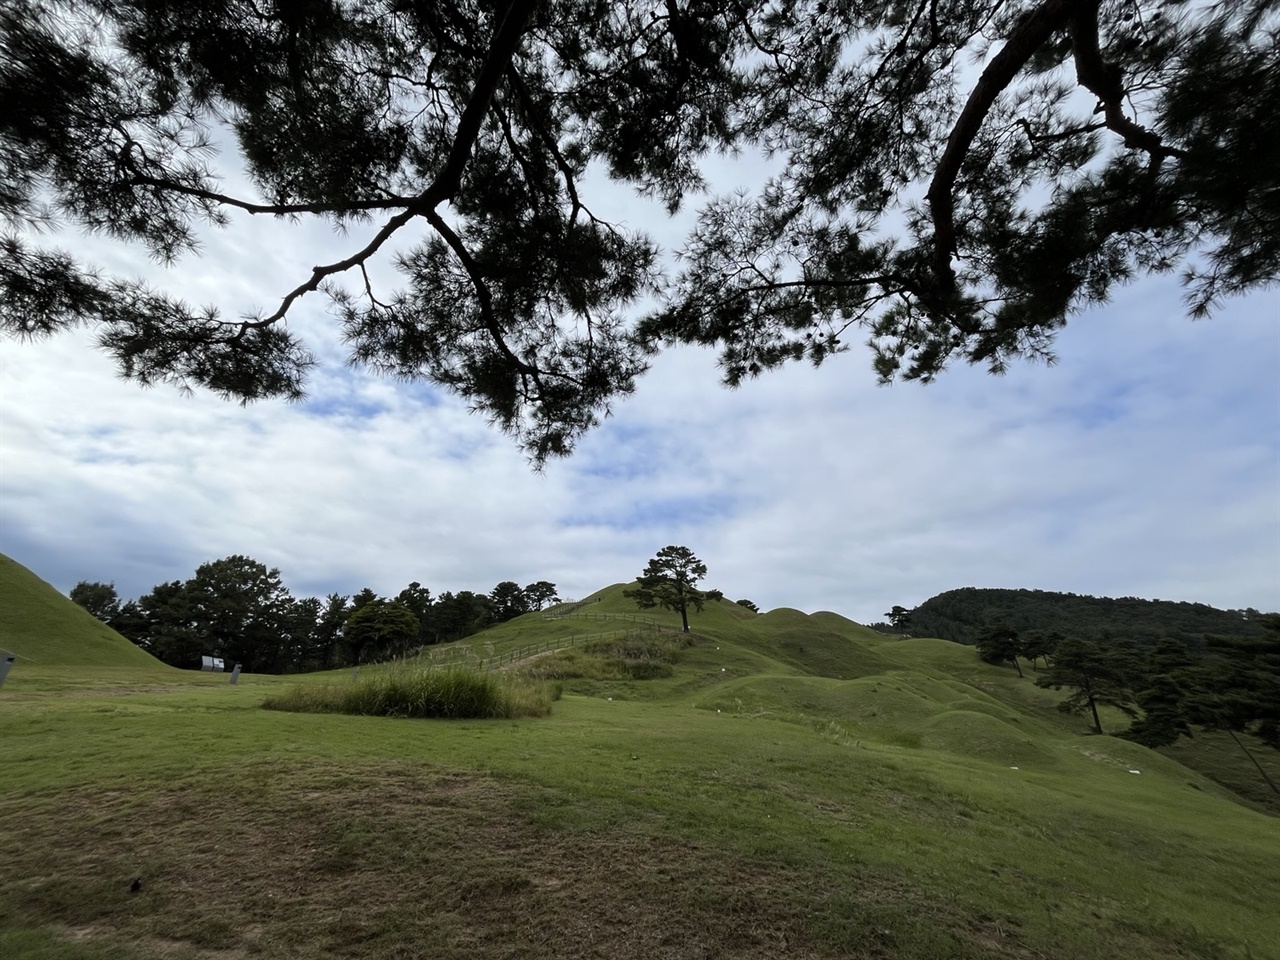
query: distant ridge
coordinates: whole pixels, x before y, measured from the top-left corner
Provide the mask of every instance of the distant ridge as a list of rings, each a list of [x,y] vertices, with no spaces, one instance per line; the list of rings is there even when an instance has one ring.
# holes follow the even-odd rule
[[[95,618],[25,567],[0,553],[0,648],[17,654],[24,661],[41,666],[68,665],[163,668],[164,664]]]
[[[934,637],[972,645],[982,632],[998,624],[1006,624],[1019,632],[1040,631],[1082,636],[1110,636],[1146,641],[1170,637],[1191,641],[1198,640],[1205,635],[1260,636],[1266,632],[1252,620],[1260,612],[1221,610],[1205,604],[1133,598],[1111,598],[1038,590],[969,587],[943,592],[923,602],[911,612],[909,632],[915,636]]]

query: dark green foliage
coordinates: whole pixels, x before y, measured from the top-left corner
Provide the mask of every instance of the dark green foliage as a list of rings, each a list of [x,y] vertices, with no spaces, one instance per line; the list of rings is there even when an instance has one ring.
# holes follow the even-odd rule
[[[69,598],[102,622],[109,623],[120,613],[120,601],[113,582],[107,583],[80,581],[69,591]]]
[[[750,600],[745,598],[735,601],[737,605],[744,607],[754,613],[759,613],[760,611],[758,606]]]
[[[456,593],[446,591],[438,597],[431,611],[431,622],[435,631],[433,642],[456,640],[481,630],[493,621],[493,604],[488,596],[464,590]]]
[[[912,611],[900,605],[894,605],[891,610],[884,613],[892,627],[900,633],[905,634],[907,630],[912,624]]]
[[[219,656],[252,672],[283,672],[302,656],[310,641],[310,627],[300,623],[294,600],[280,580],[280,572],[244,556],[237,555],[200,565],[191,579],[157,585],[150,593],[123,605],[116,620],[124,635],[166,663],[183,668],[199,667],[202,655]]]
[[[377,593],[371,588],[365,587],[351,597],[350,602],[352,613],[373,602],[379,599]]]
[[[1193,736],[1189,720],[1190,701],[1199,690],[1198,668],[1201,658],[1184,642],[1166,638],[1140,657],[1134,671],[1132,684],[1135,691],[1135,700],[1142,713],[1121,736],[1152,748],[1170,745],[1182,736]]]
[[[531,609],[524,590],[514,581],[504,581],[497,584],[489,595],[493,608],[493,622],[504,622],[527,612]]]
[[[423,645],[434,642],[434,632],[431,620],[434,602],[430,590],[417,581],[413,581],[395,597],[396,601],[411,611],[419,623],[418,644]]]
[[[331,593],[327,598],[293,598],[280,582],[279,573],[245,557],[235,556],[201,566],[191,580],[160,584],[138,600],[116,605],[112,627],[163,661],[179,667],[198,667],[201,655],[216,655],[241,663],[246,671],[275,673],[307,671],[400,657],[416,647],[465,637],[495,622],[500,611],[504,620],[555,598],[555,584],[542,580],[523,589],[509,580],[497,586],[494,599],[468,591],[446,592],[433,599],[431,591],[415,580],[392,600],[380,598],[372,588],[365,587],[351,597]],[[113,585],[81,583],[71,592],[85,602],[109,605],[115,593]],[[413,635],[406,632],[412,620]]]
[[[1203,668],[1193,673],[1202,688],[1191,698],[1190,720],[1205,727],[1253,734],[1269,746],[1280,750],[1280,615],[1261,618],[1267,634],[1259,639],[1215,637],[1208,640],[1208,653]]]
[[[228,398],[299,397],[314,358],[284,324],[298,300],[316,291],[330,298],[355,361],[395,376],[428,380],[457,392],[523,444],[535,461],[567,453],[668,343],[716,345],[729,384],[792,360],[824,361],[853,336],[869,337],[879,375],[931,380],[955,357],[1000,371],[1015,357],[1046,357],[1061,325],[1137,275],[1183,269],[1192,313],[1206,312],[1224,296],[1274,284],[1280,271],[1280,53],[1274,3],[1058,2],[884,3],[666,3],[449,0],[290,3],[9,0],[0,10],[0,246],[0,329],[28,338],[90,323],[126,378],[205,387]],[[42,229],[54,221],[137,245],[162,262],[198,254],[200,228],[233,224],[232,213],[320,219],[341,231],[359,225],[346,255],[260,292],[258,302],[199,306],[82,263],[50,243]],[[675,209],[703,184],[701,159],[758,145],[787,161],[757,195],[712,197],[684,245],[681,274],[664,277],[652,241],[592,213],[587,171],[597,169]],[[209,158],[213,143],[230,143],[257,196],[228,196]],[[375,291],[364,268],[376,255],[395,258],[399,288]],[[658,308],[638,319],[633,305],[657,292]],[[984,60],[981,79],[955,65]]]
[[[556,584],[543,580],[527,585],[524,589],[525,600],[531,610],[540,611],[545,606],[559,601]]]
[[[1262,636],[1257,610],[1233,611],[1216,609],[1206,604],[1130,598],[1117,599],[1038,590],[967,588],[946,591],[927,600],[911,611],[914,634],[973,644],[985,630],[1004,623],[1022,635],[1053,633],[1078,636],[1114,635],[1153,645],[1164,637],[1199,642],[1206,633],[1233,636]]]
[[[352,654],[352,661],[359,664],[372,650],[383,655],[404,656],[418,637],[420,624],[416,616],[404,605],[394,600],[375,599],[354,611],[345,623],[344,639]]]
[[[1053,655],[1064,636],[1058,632],[1047,633],[1040,631],[1036,631],[1023,636],[1021,646],[1021,655],[1025,657],[1031,661],[1033,669],[1036,669],[1037,661],[1043,659],[1047,663],[1049,657]]]
[[[683,632],[689,633],[688,609],[692,607],[700,613],[706,600],[719,600],[723,595],[718,591],[699,591],[695,585],[707,574],[707,567],[686,547],[673,545],[662,548],[654,558],[650,560],[635,589],[626,591],[624,595],[642,608],[661,607],[681,613]]]
[[[1103,730],[1097,709],[1098,705],[1111,706],[1130,716],[1137,716],[1135,695],[1131,686],[1135,666],[1129,656],[1094,640],[1068,637],[1060,642],[1047,670],[1036,681],[1037,686],[1056,689],[1067,688],[1073,692],[1058,706],[1063,712],[1079,714],[1088,711],[1091,716],[1095,732],[1102,735]]]
[[[1024,676],[1017,658],[1022,652],[1022,645],[1017,633],[1007,626],[1003,625],[990,629],[979,637],[976,645],[981,659],[985,662],[997,665],[1012,663],[1020,676]]]
[[[347,597],[334,593],[326,597],[313,632],[311,644],[315,661],[322,667],[342,665],[337,662],[339,647],[343,629],[350,614]]]

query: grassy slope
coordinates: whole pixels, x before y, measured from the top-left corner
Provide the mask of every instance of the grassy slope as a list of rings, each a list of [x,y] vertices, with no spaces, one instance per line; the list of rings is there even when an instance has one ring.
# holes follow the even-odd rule
[[[20,664],[45,666],[82,666],[169,669],[156,659],[96,619],[26,568],[4,555],[0,555],[0,649],[18,654]]]
[[[692,621],[702,639],[686,651],[673,678],[640,682],[576,682],[547,719],[496,723],[450,723],[282,714],[257,709],[265,695],[296,680],[246,676],[238,688],[185,672],[180,683],[122,696],[65,696],[65,677],[24,670],[0,695],[6,771],[0,778],[0,814],[19,840],[0,864],[0,955],[78,957],[315,957],[876,957],[885,960],[995,957],[1280,958],[1280,919],[1266,906],[1280,897],[1280,821],[1244,807],[1211,781],[1162,756],[1115,738],[1082,736],[1083,723],[1056,712],[1056,696],[943,641],[890,641],[832,614],[753,613],[731,604],[713,604]],[[616,627],[613,617],[636,613],[615,585],[568,621],[529,615],[466,642],[484,654]],[[141,873],[145,891],[131,897],[127,882]],[[650,612],[669,628],[679,624],[675,614]]]

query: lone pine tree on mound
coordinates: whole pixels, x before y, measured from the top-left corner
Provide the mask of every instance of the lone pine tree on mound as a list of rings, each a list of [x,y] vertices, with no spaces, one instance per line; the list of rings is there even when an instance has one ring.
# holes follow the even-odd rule
[[[661,549],[655,557],[649,561],[636,589],[624,591],[624,596],[635,601],[640,608],[661,607],[681,613],[683,632],[689,633],[688,608],[692,607],[700,613],[706,600],[720,600],[723,596],[719,590],[702,591],[695,586],[707,574],[707,567],[685,546],[668,546]]]
[[[884,614],[890,624],[900,633],[905,634],[907,629],[911,623],[911,615],[912,611],[900,605],[894,605],[890,610]]]
[[[1191,314],[1204,314],[1225,296],[1272,285],[1280,275],[1280,6],[1272,0],[985,0],[942,2],[634,0],[448,0],[290,3],[235,0],[193,8],[176,0],[8,0],[0,9],[0,291],[0,330],[30,338],[89,323],[126,378],[204,387],[229,398],[300,397],[314,356],[285,323],[309,293],[327,295],[354,361],[398,377],[425,379],[455,391],[521,441],[536,461],[567,453],[666,344],[716,345],[730,385],[791,360],[821,361],[841,350],[850,331],[868,337],[879,377],[931,380],[955,357],[1000,371],[1015,357],[1048,357],[1057,329],[1137,275],[1182,270]],[[251,215],[324,222],[349,239],[349,253],[258,292],[257,303],[233,300],[197,307],[129,276],[104,273],[49,242],[50,223],[133,243],[161,262],[200,253],[199,226],[233,227]],[[594,169],[675,209],[704,187],[701,159],[759,147],[787,161],[757,194],[712,197],[684,243],[681,273],[667,275],[650,238],[593,212],[587,174]],[[216,144],[235,151],[256,196],[229,193],[210,157]],[[399,267],[399,284],[380,289],[366,268],[379,256]],[[656,293],[658,307],[636,317],[634,303]],[[985,61],[981,75],[956,65]]]

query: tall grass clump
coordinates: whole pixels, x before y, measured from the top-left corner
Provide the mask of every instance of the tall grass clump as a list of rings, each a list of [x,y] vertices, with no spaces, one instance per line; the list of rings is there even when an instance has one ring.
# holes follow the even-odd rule
[[[556,692],[547,686],[509,675],[482,672],[464,667],[435,668],[401,667],[347,684],[311,685],[297,686],[266,700],[263,705],[266,709],[410,718],[484,719],[548,715]]]

